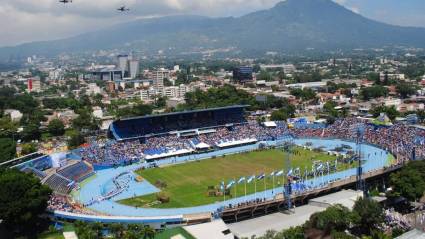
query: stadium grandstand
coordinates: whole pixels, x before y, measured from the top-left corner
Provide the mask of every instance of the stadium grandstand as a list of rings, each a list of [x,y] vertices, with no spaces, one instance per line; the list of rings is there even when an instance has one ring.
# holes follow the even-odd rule
[[[197,110],[172,113],[146,116],[126,119],[122,119],[115,121],[111,124],[109,132],[112,137],[117,140],[121,140],[134,139],[170,133],[171,132],[178,135],[192,135],[200,129],[213,128],[224,126],[240,124],[246,122],[244,115],[247,105],[238,105],[226,107]]]

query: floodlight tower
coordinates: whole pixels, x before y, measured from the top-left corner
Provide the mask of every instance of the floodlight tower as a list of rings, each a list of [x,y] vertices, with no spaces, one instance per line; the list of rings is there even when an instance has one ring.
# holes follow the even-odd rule
[[[356,148],[357,154],[356,156],[358,161],[357,174],[356,178],[357,184],[357,190],[359,190],[363,191],[363,195],[366,196],[365,180],[362,177],[363,172],[362,161],[362,147],[364,132],[365,130],[363,125],[360,124],[356,126]]]
[[[286,200],[287,209],[290,213],[291,211],[292,205],[291,196],[292,190],[290,174],[291,166],[291,158],[292,150],[294,143],[294,141],[293,136],[289,135],[283,146],[284,152],[285,152],[284,161],[284,169],[286,169],[284,173],[285,173],[284,178],[287,178],[286,179],[283,183],[284,189],[283,187],[284,197],[285,202]]]

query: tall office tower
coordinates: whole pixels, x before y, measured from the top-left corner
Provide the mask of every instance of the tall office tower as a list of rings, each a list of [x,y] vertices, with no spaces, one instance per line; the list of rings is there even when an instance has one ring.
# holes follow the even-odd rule
[[[164,68],[157,70],[153,72],[153,84],[154,88],[158,91],[162,91],[164,87],[164,79],[169,79],[170,73],[171,72],[167,69],[162,69]]]
[[[242,83],[252,82],[253,80],[253,68],[249,66],[240,66],[242,67],[238,67],[233,70],[233,78],[235,82]]]
[[[128,68],[128,55],[118,55],[118,66],[121,71],[122,74],[122,78],[124,78],[129,69]]]
[[[136,60],[132,59],[134,60],[129,60],[129,77],[133,79],[135,79],[139,73],[139,60]]]

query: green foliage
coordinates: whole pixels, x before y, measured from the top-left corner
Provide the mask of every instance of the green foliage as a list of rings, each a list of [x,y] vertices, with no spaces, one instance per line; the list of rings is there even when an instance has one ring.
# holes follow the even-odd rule
[[[384,222],[384,215],[383,210],[379,203],[371,199],[367,198],[359,198],[355,203],[352,213],[353,223],[362,233],[368,235],[379,225]]]
[[[272,81],[273,79],[273,78],[272,74],[265,70],[262,70],[258,73],[257,78],[257,82],[258,80],[262,81],[260,80],[267,81]]]
[[[13,159],[16,155],[16,144],[12,139],[8,138],[0,138],[0,162],[8,161],[9,160]]]
[[[349,89],[357,87],[355,83],[351,84],[342,83],[338,84],[337,84],[331,81],[328,81],[327,84],[327,92],[330,93],[334,93],[338,90],[343,89]]]
[[[49,133],[54,136],[62,136],[65,132],[65,127],[61,120],[57,119],[53,119],[53,120],[49,122],[48,129]]]
[[[282,236],[278,238],[293,239],[304,239],[304,229],[302,226],[298,226],[296,227],[292,227],[288,229],[283,231],[280,233],[278,233],[278,235]]]
[[[400,115],[400,114],[394,106],[389,107],[387,106],[380,106],[373,108],[370,112],[374,117],[378,117],[381,113],[385,113],[391,121],[392,120],[393,120]]]
[[[79,114],[79,116],[72,121],[72,125],[74,129],[80,130],[84,130],[88,131],[93,130],[97,130],[99,122],[94,118],[88,109],[83,109],[78,112]]]
[[[44,107],[50,109],[64,109],[69,108],[75,110],[76,110],[82,107],[81,103],[76,99],[74,98],[69,98],[71,97],[65,98],[62,97],[58,98],[44,98],[42,102]]]
[[[270,120],[271,119],[273,121],[286,121],[288,118],[293,117],[294,117],[294,111],[296,110],[289,108],[291,107],[286,107],[288,108],[282,108],[278,110],[272,112]]]
[[[380,84],[380,77],[379,73],[371,73],[367,75],[367,79],[370,81],[372,81],[378,84],[379,82]]]
[[[7,169],[0,172],[0,215],[6,228],[17,234],[33,235],[40,220],[39,216],[44,213],[47,206],[47,202],[52,192],[47,186],[41,184],[39,180],[31,174],[26,174],[16,170]]]
[[[151,114],[153,109],[151,105],[147,105],[140,103],[138,104],[130,107],[118,108],[116,111],[116,116],[122,118],[138,116],[142,116],[146,115]]]
[[[348,208],[341,205],[337,205],[329,207],[324,211],[316,213],[311,216],[309,220],[306,224],[306,227],[309,228],[318,229],[323,231],[327,234],[329,234],[333,231],[344,231],[349,228],[351,220],[351,214]]]
[[[40,127],[40,124],[35,122],[32,122],[25,126],[21,134],[23,140],[26,141],[37,140],[40,138],[41,134],[39,127]]]
[[[390,177],[390,183],[394,190],[388,196],[402,196],[406,198],[411,201],[414,201],[422,197],[425,191],[425,161],[410,161],[408,165],[404,167],[399,171],[391,174]]]
[[[15,122],[11,121],[10,117],[2,117],[4,118],[0,118],[0,137],[8,137],[12,138],[16,133],[18,128],[18,124]]]
[[[366,87],[361,89],[360,92],[361,97],[365,100],[369,100],[373,98],[386,97],[388,94],[388,89],[384,87],[379,85],[374,85],[376,86]]]
[[[311,89],[292,89],[290,92],[290,94],[294,96],[298,99],[301,99],[306,101],[308,100],[312,100],[316,98],[316,93]]]
[[[67,142],[68,147],[71,149],[77,148],[79,146],[83,144],[84,144],[85,141],[83,135],[78,131],[73,131],[69,133],[69,138]]]
[[[410,96],[415,94],[416,92],[416,87],[413,85],[409,83],[402,82],[396,86],[396,89],[401,98],[408,98]]]
[[[37,150],[37,148],[35,144],[33,143],[25,143],[27,144],[22,144],[21,147],[22,148],[21,151],[21,155],[25,155],[36,152]]]

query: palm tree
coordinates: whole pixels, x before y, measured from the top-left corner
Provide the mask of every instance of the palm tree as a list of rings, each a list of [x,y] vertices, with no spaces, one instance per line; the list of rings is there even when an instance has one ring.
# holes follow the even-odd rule
[[[145,225],[142,230],[143,238],[144,239],[153,239],[155,235],[156,231],[151,227],[149,225]]]
[[[124,230],[124,226],[120,223],[114,223],[110,225],[109,228],[111,232],[114,236],[115,238],[119,239],[123,237]]]
[[[94,222],[96,223],[91,224],[91,229],[96,233],[97,237],[98,238],[102,238],[102,230],[104,229],[104,225],[103,224],[99,222]]]

